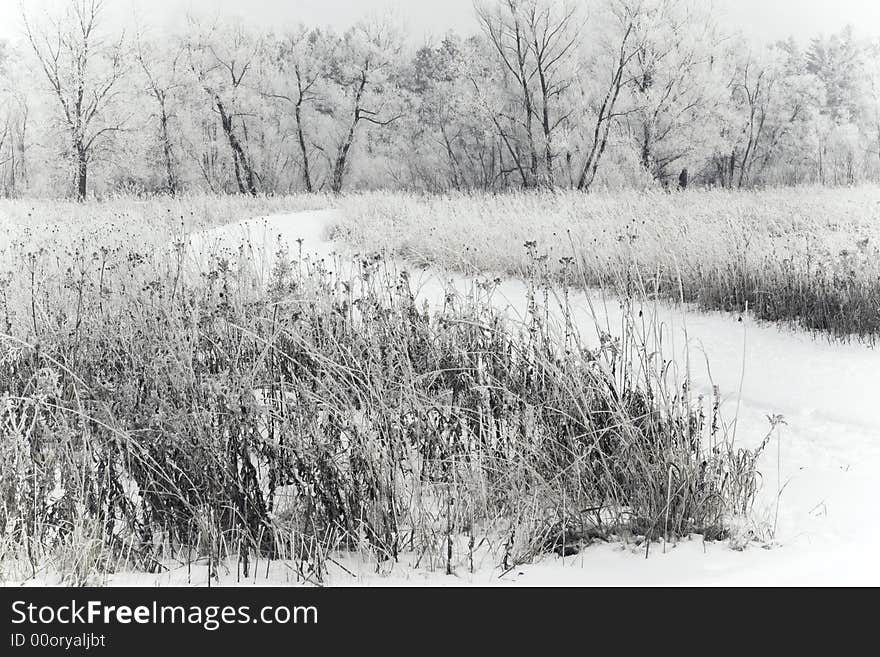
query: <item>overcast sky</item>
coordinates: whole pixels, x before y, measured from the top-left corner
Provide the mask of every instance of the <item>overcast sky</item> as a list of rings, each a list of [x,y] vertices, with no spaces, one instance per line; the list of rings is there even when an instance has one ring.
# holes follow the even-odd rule
[[[105,0],[106,8],[115,21],[125,21],[136,15],[142,17],[142,21],[156,27],[178,26],[187,11],[234,16],[266,26],[280,27],[298,22],[344,28],[365,14],[392,10],[404,20],[414,38],[420,40],[427,35],[439,36],[451,28],[464,33],[476,30],[471,0],[137,0]],[[755,38],[768,41],[793,36],[804,39],[815,34],[833,32],[850,23],[863,35],[880,36],[880,0],[715,0],[719,22],[724,26],[741,29]],[[24,5],[30,13],[65,0],[0,0],[0,38],[15,39],[20,33],[20,5]]]

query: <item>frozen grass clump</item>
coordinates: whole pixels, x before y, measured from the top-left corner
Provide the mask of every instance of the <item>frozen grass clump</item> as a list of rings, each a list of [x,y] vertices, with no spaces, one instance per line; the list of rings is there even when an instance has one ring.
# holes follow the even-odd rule
[[[759,450],[734,449],[718,412],[718,400],[692,399],[687,382],[671,379],[655,330],[627,314],[623,339],[605,334],[596,347],[587,347],[573,327],[554,324],[547,299],[568,297],[544,276],[529,277],[529,311],[520,321],[509,319],[492,300],[494,282],[482,281],[467,292],[450,291],[436,308],[418,302],[409,279],[378,254],[331,264],[277,253],[271,278],[256,287],[247,261],[215,253],[197,273],[184,268],[185,243],[172,250],[96,244],[80,252],[18,250],[20,271],[61,271],[60,277],[32,278],[0,339],[0,561],[29,576],[53,567],[78,584],[121,568],[163,569],[169,562],[223,564],[233,558],[246,578],[256,559],[284,559],[307,581],[318,581],[337,550],[357,550],[378,560],[396,559],[403,551],[426,555],[451,571],[488,541],[502,565],[521,563],[549,550],[565,553],[597,538],[634,535],[648,541],[700,533],[710,539],[725,538],[733,518],[749,514],[758,482],[755,466]]]

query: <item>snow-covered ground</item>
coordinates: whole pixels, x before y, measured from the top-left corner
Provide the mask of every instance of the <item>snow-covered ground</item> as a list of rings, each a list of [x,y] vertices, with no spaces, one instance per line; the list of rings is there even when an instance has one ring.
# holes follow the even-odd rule
[[[619,544],[598,544],[564,559],[552,555],[503,575],[492,558],[483,558],[475,573],[463,572],[447,577],[441,567],[413,569],[407,556],[389,572],[375,573],[376,564],[346,561],[343,568],[330,564],[329,583],[340,585],[593,585],[880,585],[880,533],[875,505],[880,497],[880,351],[858,344],[832,344],[823,339],[727,314],[698,312],[662,304],[648,308],[664,326],[665,357],[673,359],[682,372],[687,367],[696,390],[709,396],[713,382],[721,388],[727,418],[737,415],[736,441],[753,447],[768,433],[768,414],[782,414],[786,420],[761,458],[763,484],[756,510],[756,530],[763,538],[738,551],[726,543],[704,543],[699,537],[665,546],[653,545],[646,559],[644,548]],[[334,211],[318,211],[250,220],[202,233],[191,242],[190,254],[224,245],[234,251],[245,241],[254,264],[266,272],[280,243],[286,243],[292,255],[298,252],[330,262],[332,253],[357,247],[330,243],[324,237]],[[110,577],[109,585],[206,584],[207,567],[193,566],[161,575],[121,574]],[[459,277],[423,272],[411,272],[425,300],[441,298],[445,285],[468,286],[472,282]],[[503,281],[493,297],[515,314],[525,307],[525,287],[520,281]],[[616,302],[593,294],[590,299],[603,326],[607,320],[613,334],[622,314]],[[596,332],[586,295],[573,294],[572,299],[583,336]],[[266,579],[263,565],[253,584],[282,584],[294,580],[285,564],[274,563]],[[234,566],[219,581],[234,586],[238,581]]]

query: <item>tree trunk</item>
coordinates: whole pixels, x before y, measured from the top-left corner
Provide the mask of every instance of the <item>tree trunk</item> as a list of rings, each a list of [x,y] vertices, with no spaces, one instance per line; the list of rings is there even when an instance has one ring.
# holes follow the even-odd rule
[[[87,192],[88,164],[88,153],[84,144],[80,142],[75,144],[76,161],[75,180],[74,184],[76,197],[78,201],[85,201]]]
[[[736,159],[736,149],[733,149],[729,157],[728,164],[727,187],[732,188],[733,184],[733,180],[735,175]]]
[[[303,163],[303,180],[306,192],[313,193],[313,184],[311,179],[309,158],[305,141],[301,115],[302,95],[300,95],[295,106],[295,116],[297,131],[297,135]]]
[[[462,176],[459,175],[460,166],[457,159],[451,142],[448,135],[445,122],[441,120],[440,125],[441,134],[443,138],[452,177],[452,184],[454,189],[458,190],[462,190]]]
[[[176,195],[178,188],[173,162],[173,155],[168,126],[168,118],[164,103],[162,103],[161,107],[160,126],[167,186],[169,192],[172,196]]]
[[[524,47],[518,19],[515,24],[515,36],[518,76],[523,96],[524,114],[524,122],[529,150],[530,175],[524,186],[531,188],[536,186],[538,175],[538,156],[534,138],[532,119],[534,111],[532,95],[529,86],[529,75],[526,70]]]
[[[531,96],[528,86],[528,82],[525,80],[522,86],[524,95],[525,125],[529,150],[530,174],[529,178],[525,186],[531,188],[536,186],[538,177],[538,159],[533,132],[532,121],[533,110]]]
[[[12,197],[16,197],[16,169],[17,165],[16,156],[16,151],[14,147],[11,151],[10,160],[10,184],[8,192],[8,196]]]
[[[545,182],[547,186],[552,188],[555,182],[554,167],[554,156],[552,144],[552,129],[550,124],[549,107],[549,91],[545,74],[543,69],[543,65],[539,63],[538,72],[542,98],[542,128],[544,137],[546,174],[547,178]]]
[[[643,131],[640,156],[640,161],[642,166],[652,177],[656,177],[652,167],[652,141],[653,137],[651,124],[646,121],[643,125]]]
[[[880,121],[878,121],[877,128],[877,151],[878,159],[880,159]]]
[[[219,96],[215,94],[215,103],[221,118],[221,124],[233,154],[233,162],[236,180],[240,193],[256,196],[257,192],[253,171],[248,161],[245,153],[235,133],[232,118],[227,112]],[[244,180],[242,176],[242,169],[244,173]]]
[[[616,67],[612,76],[611,83],[602,102],[594,129],[593,140],[590,152],[584,163],[576,188],[581,191],[588,191],[596,177],[600,161],[607,146],[614,111],[623,83],[623,76],[628,59],[626,47],[634,26],[630,21],[626,27],[620,46]]]
[[[578,191],[588,191],[596,177],[600,161],[606,149],[611,127],[612,114],[620,91],[623,69],[623,55],[621,55],[621,63],[612,81],[612,86],[607,93],[600,108],[600,112],[595,125],[591,149],[584,163],[577,185]]]
[[[333,193],[338,193],[342,190],[349,151],[353,143],[357,126],[361,118],[361,110],[360,103],[366,84],[366,75],[362,73],[360,82],[355,97],[353,118],[348,131],[347,135],[340,148],[336,159],[331,178],[330,188]]]
[[[359,120],[359,110],[355,110],[355,117],[350,126],[347,136],[340,149],[334,167],[330,184],[330,188],[333,193],[337,193],[341,192],[343,186],[348,154],[353,142],[356,126]]]

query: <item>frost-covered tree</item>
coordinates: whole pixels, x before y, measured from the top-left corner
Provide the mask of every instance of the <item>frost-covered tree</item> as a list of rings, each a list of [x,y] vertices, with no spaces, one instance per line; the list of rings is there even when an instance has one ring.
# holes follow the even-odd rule
[[[637,50],[629,64],[630,92],[638,109],[627,117],[632,136],[637,145],[641,164],[654,178],[663,181],[673,173],[671,169],[699,150],[710,133],[704,130],[725,95],[719,49],[720,36],[711,14],[704,4],[686,0],[644,0],[635,26]]]
[[[27,152],[29,148],[29,100],[21,67],[21,57],[4,43],[0,41],[0,194],[7,197],[19,196],[26,191],[28,184],[28,173]]]
[[[574,85],[576,57],[584,22],[577,4],[554,0],[501,0],[492,4],[477,4],[477,11],[480,22],[496,54],[504,76],[510,80],[510,93],[516,113],[505,120],[519,124],[524,136],[525,153],[516,155],[518,168],[527,173],[525,186],[554,186],[557,178],[557,154],[556,133],[564,128],[573,111],[566,97]]]
[[[339,38],[330,56],[328,78],[332,85],[327,97],[337,126],[328,187],[333,192],[342,192],[351,164],[352,150],[364,125],[388,127],[403,117],[399,89],[395,88],[394,72],[402,47],[402,37],[393,22],[380,20],[361,21]]]
[[[260,189],[258,173],[248,148],[247,135],[249,121],[259,122],[260,114],[251,110],[254,94],[247,83],[258,76],[256,71],[264,42],[240,24],[229,26],[215,24],[205,27],[193,20],[186,44],[189,65],[217,117],[230,152],[236,187],[239,193],[256,195]]]
[[[89,165],[101,140],[110,134],[122,130],[128,115],[119,107],[122,90],[122,81],[128,70],[124,35],[109,37],[100,32],[103,3],[99,0],[69,0],[65,12],[59,16],[48,16],[40,24],[24,12],[23,17],[27,38],[56,102],[61,124],[68,137],[70,154],[73,161],[73,192],[81,201],[87,194]]]
[[[154,40],[148,41],[139,33],[136,42],[136,58],[142,79],[143,88],[154,108],[149,117],[154,124],[157,143],[166,191],[173,195],[180,191],[182,184],[179,172],[179,158],[176,152],[175,124],[181,96],[189,79],[186,74],[184,44],[170,38],[161,45]]]
[[[866,131],[869,136],[869,147],[877,159],[878,166],[880,166],[880,39],[868,45],[863,63],[863,68],[866,84],[866,91],[863,114]]]
[[[323,107],[322,100],[326,94],[326,81],[329,70],[329,58],[334,44],[321,30],[313,30],[302,25],[289,32],[275,44],[272,51],[270,72],[263,93],[269,98],[283,102],[293,118],[293,129],[298,152],[303,188],[309,192],[315,191],[319,185],[316,181],[314,159],[321,148],[319,134],[321,127],[320,113]]]

